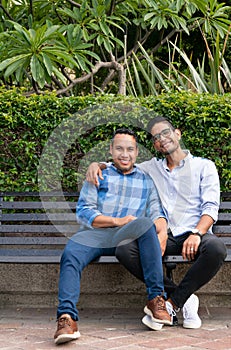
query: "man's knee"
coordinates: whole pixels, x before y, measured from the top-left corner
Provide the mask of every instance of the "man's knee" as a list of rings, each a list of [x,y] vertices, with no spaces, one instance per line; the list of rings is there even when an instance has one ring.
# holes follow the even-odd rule
[[[117,247],[115,253],[115,254],[117,258],[123,266],[137,278],[144,282],[143,271],[140,263],[139,252],[138,246],[136,241],[134,241],[126,245],[122,245]]]
[[[115,254],[116,257],[121,263],[126,253],[126,250],[125,245],[120,245],[116,247]]]
[[[128,244],[124,244],[117,246],[116,250],[115,251],[115,255],[117,258],[121,263],[125,260],[132,260],[133,258],[137,258],[137,255],[139,258],[139,254],[138,247],[136,241],[132,241],[132,242]]]
[[[82,246],[75,242],[71,240],[69,240],[64,249],[61,259],[61,264],[70,264],[76,267],[77,268],[82,269],[85,265],[85,260],[86,260],[83,248],[82,247]]]
[[[136,229],[139,233],[137,237],[138,241],[140,239],[138,238],[152,236],[154,232],[155,233],[156,233],[156,229],[155,225],[151,219],[144,217],[146,218],[141,218],[134,221],[134,222],[137,221]]]
[[[226,259],[227,253],[226,247],[222,240],[217,237],[214,235],[208,235],[206,238],[205,245],[207,253],[214,259],[220,260],[222,261]]]

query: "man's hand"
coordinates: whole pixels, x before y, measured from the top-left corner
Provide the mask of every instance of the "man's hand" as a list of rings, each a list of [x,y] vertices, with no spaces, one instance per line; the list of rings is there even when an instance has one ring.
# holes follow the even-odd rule
[[[184,260],[188,259],[190,261],[194,259],[196,254],[197,254],[198,248],[201,242],[201,238],[199,236],[195,235],[190,235],[184,242],[182,252],[182,256]]]
[[[168,236],[167,233],[167,222],[165,218],[161,217],[155,220],[154,221],[155,227],[156,225],[156,230],[158,237],[161,249],[162,255],[162,257],[164,253],[166,248]]]
[[[115,226],[119,227],[123,226],[136,219],[136,217],[131,215],[128,215],[122,218],[114,218],[115,224]]]
[[[98,228],[116,227],[120,227],[123,226],[136,219],[136,217],[131,215],[128,215],[122,218],[112,217],[111,216],[97,215],[92,224],[93,227]]]
[[[161,249],[162,255],[163,256],[166,249],[167,242],[168,236],[167,232],[165,231],[160,232],[158,233],[158,237]]]
[[[97,186],[98,188],[99,184],[98,177],[103,180],[102,172],[100,167],[98,163],[96,162],[94,162],[89,165],[86,175],[86,180],[91,183]],[[106,167],[105,165],[104,167]],[[103,167],[103,164],[102,165]]]

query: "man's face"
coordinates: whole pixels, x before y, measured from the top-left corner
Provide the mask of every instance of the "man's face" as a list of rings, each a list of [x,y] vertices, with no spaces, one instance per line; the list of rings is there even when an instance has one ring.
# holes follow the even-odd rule
[[[168,123],[161,122],[154,125],[151,131],[152,137],[153,135],[153,140],[154,148],[158,151],[165,155],[167,155],[171,154],[175,151],[180,147],[179,141],[181,137],[181,135],[180,130],[177,129],[173,130]]]
[[[132,170],[138,154],[138,149],[137,147],[135,138],[131,135],[125,134],[116,134],[114,138],[113,142],[110,147],[110,152],[112,156],[113,160],[115,166],[119,169],[125,174],[130,173]]]

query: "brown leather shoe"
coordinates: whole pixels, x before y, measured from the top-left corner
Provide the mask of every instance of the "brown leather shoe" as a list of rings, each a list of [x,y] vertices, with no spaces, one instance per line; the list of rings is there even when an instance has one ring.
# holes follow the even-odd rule
[[[147,304],[144,309],[144,312],[151,317],[154,322],[160,323],[168,325],[172,325],[172,318],[167,311],[165,301],[162,296],[158,296],[153,299],[147,302]]]
[[[74,340],[80,337],[80,333],[78,330],[77,322],[73,320],[69,314],[64,314],[58,318],[57,323],[57,330],[54,336],[54,340],[56,345],[63,343],[73,340]]]

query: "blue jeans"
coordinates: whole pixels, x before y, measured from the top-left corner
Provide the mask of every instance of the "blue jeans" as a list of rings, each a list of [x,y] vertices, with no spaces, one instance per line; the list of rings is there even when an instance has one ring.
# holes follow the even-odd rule
[[[61,257],[60,268],[59,291],[59,303],[57,313],[57,318],[66,313],[70,315],[75,320],[79,319],[76,305],[79,299],[80,293],[80,282],[83,269],[91,262],[100,256],[107,255],[115,255],[117,247],[110,247],[106,248],[93,246],[84,245],[77,242],[75,234],[68,242]],[[136,239],[139,247],[140,256],[140,260],[147,292],[149,300],[164,293],[162,261],[161,252],[158,238],[156,232],[155,226],[151,220],[147,218],[139,218],[120,228],[114,230],[115,236],[119,237],[121,233],[121,241],[125,240],[124,232],[130,231],[132,233],[142,231],[144,227],[149,227],[141,236]],[[91,231],[93,235],[95,230],[103,233],[109,229],[104,228],[102,229],[95,229]],[[119,243],[117,238],[117,240],[117,246]]]

